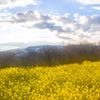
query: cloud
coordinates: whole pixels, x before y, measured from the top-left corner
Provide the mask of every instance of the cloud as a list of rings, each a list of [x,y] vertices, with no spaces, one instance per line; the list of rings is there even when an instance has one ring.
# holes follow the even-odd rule
[[[36,11],[35,12],[31,11],[26,11],[28,12],[21,13],[17,13],[13,15],[9,15],[9,16],[3,19],[1,17],[1,23],[0,21],[1,25],[3,23],[10,23],[12,25],[18,25],[17,27],[19,26],[24,28],[21,29],[26,30],[24,29],[31,30],[33,32],[35,30],[39,30],[39,33],[44,34],[44,31],[49,32],[55,34],[56,37],[70,41],[81,41],[85,40],[98,41],[98,39],[96,38],[100,37],[100,15],[93,15],[89,16],[77,14],[74,14],[72,18],[71,19],[69,14],[69,16],[64,15],[60,15],[44,14],[40,13]],[[29,32],[30,34],[30,31]]]
[[[62,16],[58,15],[46,14],[42,14],[37,11],[32,12],[34,11],[25,11],[27,12],[13,14],[7,17],[6,18],[8,22],[17,23],[33,22],[38,22],[36,21],[40,22],[38,21],[44,21],[53,22],[57,24],[59,24],[64,23],[62,24],[67,23],[73,23],[72,19],[71,21],[68,15],[66,14]]]
[[[84,10],[86,8],[84,7],[79,7],[80,10]]]
[[[45,29],[49,29],[50,31],[65,32],[69,32],[72,24],[74,24],[74,21],[69,18],[66,14],[62,16],[58,15],[44,14],[42,14],[36,11],[35,12],[31,11],[26,11],[28,12],[21,13],[17,13],[13,15],[8,17],[7,20],[4,20],[7,22],[23,24],[23,26],[26,26],[28,28],[32,28],[36,27],[34,28]],[[67,28],[66,26],[67,24]]]
[[[100,20],[100,15],[96,15],[88,16],[83,15],[83,16],[80,15],[75,17],[76,23],[78,25],[76,25],[78,29],[80,29],[84,32],[94,32],[99,31],[100,33],[100,22],[99,18]]]
[[[92,7],[92,9],[99,10],[100,10],[100,6],[96,6]]]
[[[37,4],[36,0],[0,0],[0,9],[9,8],[22,7],[24,7],[31,4],[32,5],[37,5]]]
[[[2,17],[1,20],[2,24],[3,22],[14,23],[21,24],[27,27],[33,28],[36,27],[34,28],[44,29],[48,29],[52,31],[56,31],[55,30],[59,32],[70,32],[70,30],[75,31],[77,29],[81,29],[83,31],[88,31],[93,30],[100,31],[100,28],[97,27],[100,27],[100,15],[96,15],[88,16],[76,14],[73,15],[74,18],[72,19],[71,20],[70,16],[68,16],[62,15],[64,16],[56,15],[46,14],[42,14],[36,11],[35,12],[31,11],[26,11],[28,12],[21,13],[17,13],[13,15],[8,15],[8,17],[4,19]]]
[[[50,19],[50,16],[48,15],[43,15],[40,13],[36,11],[35,12],[31,11],[27,11],[22,13],[17,13],[13,15],[9,16],[7,17],[9,18],[6,18],[8,22],[16,23],[20,23],[31,22],[35,22],[43,20],[45,20],[45,21]]]
[[[78,0],[76,1],[86,5],[91,4],[100,4],[100,0]]]
[[[63,27],[61,26],[56,26],[55,23],[42,22],[40,22],[36,24],[32,27],[35,27],[41,29],[49,29],[51,31],[56,31],[60,33],[63,32],[69,32],[69,30],[67,29],[63,29]]]

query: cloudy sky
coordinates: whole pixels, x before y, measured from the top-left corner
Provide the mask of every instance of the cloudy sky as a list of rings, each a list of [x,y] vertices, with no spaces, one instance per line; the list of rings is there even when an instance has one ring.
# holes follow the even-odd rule
[[[90,42],[99,42],[100,40],[100,0],[0,0],[0,50],[12,49],[17,48],[24,47],[32,45],[53,45],[62,44],[60,45],[71,43],[77,43],[85,41]]]

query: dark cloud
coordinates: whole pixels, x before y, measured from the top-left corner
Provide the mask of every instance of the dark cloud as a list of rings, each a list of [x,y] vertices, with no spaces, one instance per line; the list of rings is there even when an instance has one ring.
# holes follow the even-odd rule
[[[42,22],[36,24],[32,27],[35,27],[41,29],[49,29],[51,31],[63,32],[67,32],[68,31],[61,28],[63,27],[59,26],[56,26],[55,23]]]
[[[32,27],[35,27],[41,29],[49,29],[51,31],[56,31],[57,32],[56,36],[60,38],[67,39],[68,39],[68,38],[60,36],[59,34],[63,33],[72,34],[73,31],[68,28],[64,29],[62,28],[64,27],[58,26],[57,27],[55,23],[43,22],[41,22],[36,24]],[[57,34],[58,34],[58,35],[57,36]]]
[[[73,40],[71,37],[61,36],[61,34],[59,33],[57,33],[56,36],[62,39],[71,40]]]
[[[91,17],[90,18],[89,22],[92,24],[98,25],[99,24],[100,26],[100,16],[96,15],[95,15]]]
[[[10,16],[10,19],[9,20],[14,23],[23,23],[31,21],[35,22],[36,21],[40,21],[38,20],[42,21],[40,20],[45,21],[51,20],[51,17],[48,15],[43,15],[40,13],[39,12],[27,11],[28,12],[21,13],[17,13],[14,15]]]

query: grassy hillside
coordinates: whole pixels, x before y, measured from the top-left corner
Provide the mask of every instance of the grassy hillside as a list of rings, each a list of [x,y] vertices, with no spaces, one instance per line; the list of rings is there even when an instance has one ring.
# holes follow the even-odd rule
[[[80,65],[78,64],[73,64],[60,66],[50,67],[45,67],[47,68],[41,67],[34,67],[20,68],[16,67],[14,68],[10,68],[0,69],[0,100],[100,100],[100,62],[84,62],[84,63]]]

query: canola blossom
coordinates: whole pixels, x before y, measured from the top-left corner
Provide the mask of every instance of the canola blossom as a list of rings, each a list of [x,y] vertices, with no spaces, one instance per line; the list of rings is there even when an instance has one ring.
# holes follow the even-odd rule
[[[100,100],[100,62],[89,62],[85,61],[84,63],[80,64],[75,63],[77,64],[62,65],[51,67],[28,67],[13,67],[2,69],[0,69],[0,100]]]

